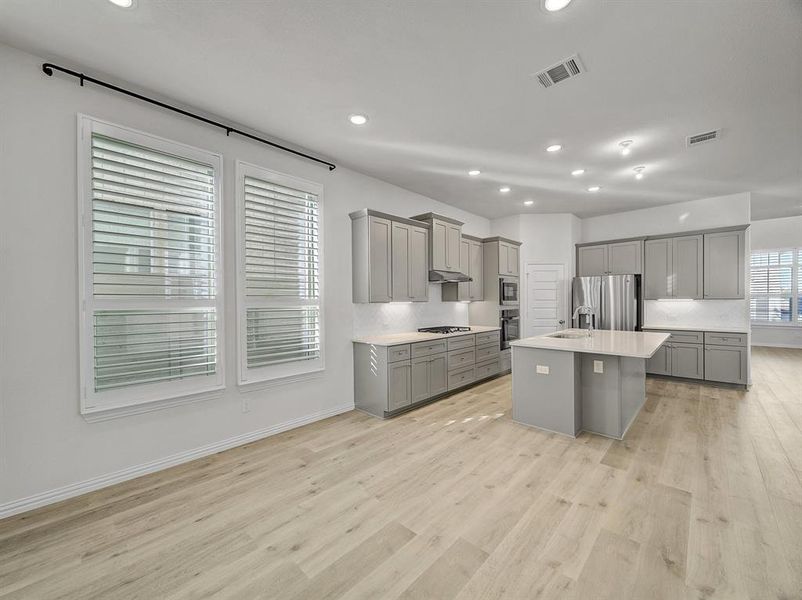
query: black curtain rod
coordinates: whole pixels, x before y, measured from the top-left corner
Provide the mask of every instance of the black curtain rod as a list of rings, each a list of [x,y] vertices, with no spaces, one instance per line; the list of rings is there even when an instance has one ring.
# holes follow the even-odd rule
[[[79,78],[81,87],[88,82],[163,108],[225,130],[227,136],[234,133],[247,138],[327,166],[331,172],[336,168],[335,164],[251,134],[230,126],[148,97],[63,67],[50,63],[42,63],[42,70],[47,76],[52,76],[54,70]]]

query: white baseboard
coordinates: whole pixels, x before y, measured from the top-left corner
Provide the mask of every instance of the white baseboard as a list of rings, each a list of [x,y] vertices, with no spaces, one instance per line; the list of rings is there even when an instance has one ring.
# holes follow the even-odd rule
[[[167,457],[100,476],[9,502],[0,504],[0,519],[31,510],[145,475],[242,445],[355,409],[353,404],[344,404],[262,429],[246,433]]]
[[[772,347],[779,348],[800,349],[802,348],[802,344],[793,344],[777,342],[765,342],[756,343],[754,342],[750,345],[753,347]]]

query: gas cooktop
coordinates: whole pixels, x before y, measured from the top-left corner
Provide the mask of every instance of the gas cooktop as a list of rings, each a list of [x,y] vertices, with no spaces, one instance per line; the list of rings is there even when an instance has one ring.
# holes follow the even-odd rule
[[[435,333],[444,334],[448,334],[462,332],[467,332],[471,331],[470,327],[458,326],[436,326],[438,327],[419,328],[417,332]]]

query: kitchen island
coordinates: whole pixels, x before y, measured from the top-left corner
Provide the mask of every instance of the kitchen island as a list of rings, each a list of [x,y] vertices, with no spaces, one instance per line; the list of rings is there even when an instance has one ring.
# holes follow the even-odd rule
[[[645,363],[669,337],[668,333],[598,330],[588,336],[587,330],[569,329],[546,335],[528,338],[512,342],[512,393],[513,421],[574,437],[582,430],[621,440],[645,402]]]

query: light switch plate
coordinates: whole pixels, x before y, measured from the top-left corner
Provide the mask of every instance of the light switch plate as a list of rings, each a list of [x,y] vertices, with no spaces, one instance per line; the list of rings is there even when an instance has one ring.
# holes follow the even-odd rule
[[[594,373],[603,373],[604,371],[604,364],[602,360],[594,360]]]
[[[548,375],[550,371],[550,370],[549,366],[545,365],[536,365],[536,372],[537,374],[541,374]]]

